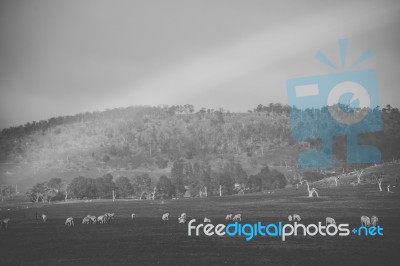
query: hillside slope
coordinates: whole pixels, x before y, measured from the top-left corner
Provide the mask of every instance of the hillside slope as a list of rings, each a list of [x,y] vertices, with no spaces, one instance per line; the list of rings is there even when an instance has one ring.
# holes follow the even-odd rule
[[[292,141],[288,107],[276,103],[268,106],[258,106],[253,112],[243,113],[233,113],[222,110],[202,109],[195,113],[192,105],[151,107],[145,106],[130,107],[63,117],[52,118],[46,121],[32,122],[21,126],[2,130],[0,137],[0,176],[5,182],[22,183],[20,187],[28,187],[36,182],[43,181],[55,176],[68,180],[81,175],[89,177],[101,176],[105,173],[111,173],[116,176],[122,175],[129,176],[145,172],[155,179],[162,175],[168,175],[174,161],[181,159],[191,162],[206,161],[215,169],[222,167],[225,161],[233,158],[238,161],[249,175],[257,172],[264,166],[277,167],[284,171],[289,167],[295,168],[298,153],[304,149],[318,147],[318,141],[299,143]],[[373,144],[381,149],[384,161],[399,157],[400,152],[399,145],[400,117],[398,113],[382,112],[384,131],[376,133],[367,134],[360,136],[360,142]],[[335,168],[344,168],[345,154],[345,138],[334,138]],[[287,171],[287,177],[292,178],[291,174]]]

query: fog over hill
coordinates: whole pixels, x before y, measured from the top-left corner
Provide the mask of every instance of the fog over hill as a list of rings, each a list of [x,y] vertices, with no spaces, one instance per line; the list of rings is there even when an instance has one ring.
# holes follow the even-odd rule
[[[72,116],[55,117],[45,120],[5,129],[1,133],[0,139],[1,149],[1,177],[4,181],[19,184],[22,189],[38,182],[42,182],[56,176],[68,180],[78,176],[95,177],[110,173],[116,176],[131,176],[147,173],[156,181],[162,175],[170,176],[174,162],[206,164],[216,171],[223,169],[229,161],[240,164],[247,175],[257,174],[265,165],[284,173],[289,183],[293,176],[285,170],[297,166],[297,156],[300,151],[310,148],[317,148],[320,143],[316,140],[309,142],[296,142],[292,140],[288,106],[278,104],[260,105],[246,113],[235,113],[224,110],[205,109],[195,110],[194,106],[189,104],[178,106],[136,106],[109,110],[101,112],[83,113]],[[387,161],[400,156],[399,144],[400,116],[398,109],[389,106],[382,109],[383,131],[359,136],[359,142],[377,146],[382,151],[382,160]],[[345,167],[345,137],[336,137],[334,141],[334,169]]]

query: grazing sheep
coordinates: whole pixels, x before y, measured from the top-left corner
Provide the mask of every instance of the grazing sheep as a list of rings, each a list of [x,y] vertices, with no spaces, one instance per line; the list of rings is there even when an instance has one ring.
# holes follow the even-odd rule
[[[288,217],[288,221],[291,222],[293,221],[293,219],[292,215],[289,215]]]
[[[165,220],[169,220],[169,213],[166,213],[162,215],[162,220],[167,221]]]
[[[233,218],[232,220],[235,221],[241,221],[242,219],[241,214],[236,214]]]
[[[181,217],[178,218],[179,223],[185,223],[186,221],[186,219]]]
[[[186,213],[182,213],[180,217],[186,219],[187,217]]]
[[[47,215],[43,214],[42,213],[42,218],[43,222],[46,222],[47,218]]]
[[[326,227],[328,224],[332,224],[336,225],[336,223],[334,219],[330,217],[326,217]]]
[[[296,214],[294,214],[293,217],[293,221],[297,221],[296,220],[300,222],[301,220],[301,219],[300,215]]]
[[[132,213],[131,216],[132,220],[136,218],[136,214],[134,213]]]
[[[372,216],[371,219],[371,225],[376,226],[378,225],[378,217],[376,216]]]
[[[66,220],[65,225],[70,226],[74,226],[74,224],[73,217],[68,217]]]
[[[96,224],[97,220],[97,218],[98,217],[89,215],[86,217],[90,219],[90,223],[95,224]]]
[[[370,218],[366,216],[361,216],[361,225],[364,226],[369,227],[371,225]]]
[[[82,221],[82,224],[90,224],[91,220],[89,217],[84,217]]]
[[[97,217],[97,222],[99,222],[101,224],[107,223],[107,219],[106,219],[105,215],[101,215]]]
[[[225,220],[232,220],[233,218],[233,214],[227,214],[225,218]]]
[[[10,220],[10,218],[7,218],[3,219],[2,223],[5,229],[6,228],[7,229],[8,228],[8,224]]]
[[[204,223],[211,223],[211,219],[205,217],[204,219]]]
[[[108,220],[114,219],[114,215],[115,217],[114,213],[108,213],[104,214],[105,219]]]

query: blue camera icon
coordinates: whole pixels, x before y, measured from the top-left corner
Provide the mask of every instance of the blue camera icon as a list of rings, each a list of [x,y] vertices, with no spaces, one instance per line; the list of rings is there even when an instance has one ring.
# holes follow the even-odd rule
[[[298,159],[299,168],[332,168],[333,164],[332,145],[332,139],[336,136],[347,136],[347,163],[377,163],[381,161],[381,153],[375,146],[358,144],[358,135],[362,133],[376,132],[382,130],[382,122],[379,107],[379,100],[377,86],[376,74],[374,70],[362,70],[358,71],[345,72],[315,76],[296,78],[287,81],[288,102],[290,107],[290,115],[292,138],[297,141],[308,141],[319,139],[321,143],[320,150],[308,150],[301,153]]]

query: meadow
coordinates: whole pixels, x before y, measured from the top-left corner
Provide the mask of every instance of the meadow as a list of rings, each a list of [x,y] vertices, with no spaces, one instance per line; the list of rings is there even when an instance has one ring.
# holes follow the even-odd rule
[[[320,188],[320,198],[307,198],[306,187],[277,190],[273,193],[264,193],[235,196],[157,201],[120,200],[114,201],[104,200],[82,201],[41,205],[23,202],[15,203],[4,202],[1,206],[0,218],[11,217],[9,228],[0,230],[0,265],[362,265],[399,265],[400,253],[400,191],[396,187],[392,193],[378,192],[376,183],[367,185]],[[288,221],[287,216],[295,213],[300,215],[304,224],[324,222],[326,217],[334,217],[337,223],[350,223],[350,229],[360,225],[360,215],[377,215],[384,230],[384,236],[356,236],[351,233],[348,237],[296,236],[288,237],[285,242],[278,237],[257,237],[247,242],[244,237],[214,236],[188,236],[187,224],[179,224],[177,218],[183,212],[187,212],[188,220],[195,218],[199,223],[205,217],[211,218],[213,224],[228,223],[223,219],[227,213],[242,213],[243,223]],[[106,212],[115,212],[116,218],[106,224],[82,225],[82,218],[89,214],[97,216]],[[48,214],[47,223],[35,219],[35,212]],[[75,227],[64,226],[65,217],[74,216]],[[167,211],[171,214],[169,221],[161,221],[161,215]],[[134,220],[129,217],[133,211],[138,217]]]

